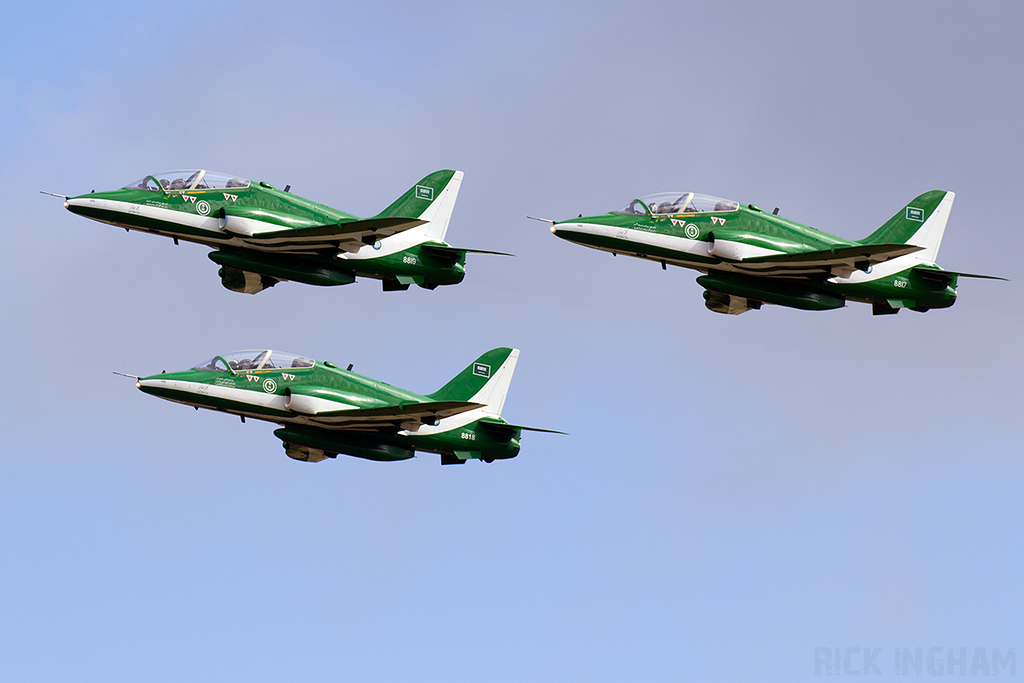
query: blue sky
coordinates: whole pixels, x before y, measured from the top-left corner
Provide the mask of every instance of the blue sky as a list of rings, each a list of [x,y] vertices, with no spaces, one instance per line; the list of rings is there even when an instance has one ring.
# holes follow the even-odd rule
[[[1024,11],[1017,3],[518,3],[514,8],[444,2],[430,7],[388,1],[369,4],[180,3],[164,8],[134,3],[20,5],[7,10],[0,32],[0,146],[3,354],[9,363],[0,404],[0,678],[25,681],[336,680],[814,680],[815,647],[881,647],[880,669],[891,678],[893,647],[1015,648],[1024,659],[1022,399],[1019,199]],[[526,214],[560,218],[615,209],[639,195],[677,188],[751,202],[846,238],[865,237],[921,191],[944,188],[958,193],[938,261],[948,269],[1008,276],[1011,282],[963,281],[952,309],[874,318],[863,304],[817,314],[772,307],[734,317],[707,312],[694,273],[599,253],[557,240]],[[223,290],[204,248],[122,231],[73,216],[39,190],[71,194],[118,187],[145,173],[202,166],[265,181],[357,215],[373,215],[431,170],[456,167],[466,173],[447,239],[457,246],[514,252],[515,258],[473,256],[458,287],[385,294],[374,280],[334,289],[286,283],[251,298]],[[516,423],[566,430],[571,436],[527,434],[519,458],[443,469],[433,455],[391,465],[346,458],[310,465],[286,458],[271,425],[155,401],[110,371],[144,374],[187,367],[216,353],[263,346],[314,356],[419,392],[433,391],[486,349],[507,344],[523,350],[503,414]]]

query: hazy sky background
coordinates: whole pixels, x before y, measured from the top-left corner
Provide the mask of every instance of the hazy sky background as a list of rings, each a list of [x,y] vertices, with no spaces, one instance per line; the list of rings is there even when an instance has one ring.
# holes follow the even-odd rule
[[[1024,6],[1016,2],[691,3],[404,3],[21,3],[6,7],[0,25],[0,132],[2,353],[8,363],[0,403],[0,679],[23,681],[547,681],[814,680],[815,647],[883,647],[878,668],[893,677],[893,647],[1015,648],[1024,675],[1024,551],[1020,232]],[[560,219],[614,209],[639,195],[678,188],[750,202],[844,237],[862,239],[922,191],[944,188],[958,193],[938,260],[944,268],[1010,277],[1010,282],[964,280],[952,309],[874,318],[865,304],[817,314],[769,306],[737,317],[707,312],[693,272],[605,254],[556,239],[526,214]],[[515,252],[516,258],[472,256],[459,286],[383,293],[375,280],[333,289],[286,283],[252,297],[224,290],[203,247],[120,230],[72,215],[38,190],[69,194],[119,187],[148,173],[200,166],[262,180],[356,215],[374,215],[428,172],[447,167],[466,172],[447,240],[458,246]],[[390,465],[343,457],[313,465],[287,459],[270,425],[154,400],[111,371],[145,374],[186,368],[217,353],[263,346],[315,356],[421,393],[435,390],[483,351],[506,344],[523,350],[503,415],[513,422],[568,431],[570,436],[527,433],[515,460],[444,468],[433,454]]]

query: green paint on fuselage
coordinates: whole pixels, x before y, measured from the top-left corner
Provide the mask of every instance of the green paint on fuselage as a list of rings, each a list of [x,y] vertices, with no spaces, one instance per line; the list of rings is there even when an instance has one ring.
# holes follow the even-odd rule
[[[281,438],[308,447],[377,460],[406,459],[401,453],[419,451],[438,453],[453,462],[469,459],[493,460],[515,457],[519,450],[520,430],[493,413],[479,418],[467,413],[475,403],[458,403],[482,388],[492,369],[496,372],[512,351],[506,348],[489,351],[434,395],[422,395],[338,367],[331,363],[300,360],[309,367],[256,368],[260,352],[217,357],[203,367],[139,378],[138,387],[145,393],[183,404],[277,423],[284,427]],[[444,429],[445,420],[455,420],[458,416],[431,420],[419,428],[401,414],[380,416],[380,411],[415,410],[420,406],[443,406],[462,405],[467,417]],[[318,412],[288,408],[288,401],[297,397],[318,401]],[[352,417],[353,428],[335,422]],[[285,355],[270,351],[271,360]],[[464,379],[464,374],[482,381],[474,382]],[[488,366],[485,379],[481,365]]]
[[[381,250],[381,240],[393,239],[404,232],[430,222],[419,218],[436,200],[440,201],[449,184],[456,180],[448,205],[449,216],[462,174],[454,171],[438,171],[424,178],[380,214],[367,220],[275,188],[267,183],[234,179],[240,186],[172,189],[162,186],[158,176],[147,176],[135,186],[66,198],[65,206],[73,213],[108,224],[231,251],[239,265],[222,268],[221,275],[225,286],[236,290],[227,268],[273,278],[244,290],[253,294],[277,281],[290,280],[318,285],[348,284],[359,276],[391,282],[412,282],[428,288],[460,283],[465,275],[465,250],[454,249],[436,237],[446,229],[447,215],[437,220],[444,225],[422,237],[405,239]],[[420,248],[423,243],[451,249],[454,258],[437,258]],[[255,233],[237,232],[229,227],[232,220],[255,228]],[[303,276],[303,270],[337,274]]]
[[[641,200],[636,200],[625,210],[553,223],[551,232],[565,240],[601,250],[690,268],[715,278],[706,281],[706,287],[721,286],[717,291],[750,299],[752,308],[767,303],[819,310],[838,307],[848,300],[924,310],[951,306],[956,300],[957,274],[943,272],[932,263],[908,256],[929,246],[908,243],[939,207],[949,193],[934,190],[921,195],[863,241],[847,240],[757,208],[706,196],[726,209],[658,213]],[[688,193],[670,193],[680,196],[679,206],[686,206]],[[881,272],[871,277],[873,264],[884,264]],[[942,275],[931,278],[923,277],[921,272],[930,270]],[[937,231],[940,238],[946,222],[943,215]],[[863,250],[863,258],[852,255]]]

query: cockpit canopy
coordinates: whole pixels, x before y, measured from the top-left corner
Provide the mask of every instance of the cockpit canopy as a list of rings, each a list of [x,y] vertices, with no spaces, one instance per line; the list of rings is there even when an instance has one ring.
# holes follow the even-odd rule
[[[235,372],[267,370],[289,368],[306,368],[313,367],[314,361],[294,354],[266,349],[268,350],[251,350],[239,351],[217,356],[207,362],[197,365],[193,369],[198,370],[224,372]]]
[[[733,211],[738,210],[739,206],[738,202],[717,197],[689,192],[668,192],[648,195],[632,201],[629,205],[613,212],[617,214],[630,215],[665,215]]]
[[[177,170],[153,175],[148,175],[140,180],[125,186],[123,189],[158,191],[178,191],[226,189],[232,188],[239,189],[247,188],[250,184],[250,180],[212,171],[200,170]]]

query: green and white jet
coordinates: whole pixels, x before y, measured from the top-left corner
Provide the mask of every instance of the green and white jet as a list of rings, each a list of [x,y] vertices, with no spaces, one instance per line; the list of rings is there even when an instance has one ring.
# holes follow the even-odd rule
[[[130,230],[142,231],[214,247],[208,257],[219,265],[222,284],[230,290],[253,294],[287,280],[322,286],[350,284],[358,277],[381,279],[385,291],[408,289],[412,283],[428,289],[463,281],[466,253],[500,253],[451,247],[444,240],[463,176],[462,171],[442,170],[428,175],[375,217],[364,219],[291,194],[287,185],[282,192],[269,184],[205,170],[182,170],[147,176],[120,189],[65,198],[64,206],[71,212]]]
[[[342,454],[378,461],[394,461],[412,458],[417,450],[440,454],[443,465],[464,463],[472,458],[486,462],[516,457],[522,430],[553,432],[508,423],[500,416],[519,354],[517,349],[499,348],[486,352],[435,393],[420,395],[355,373],[332,364],[269,349],[237,352],[218,356],[185,371],[136,378],[136,386],[145,393],[190,406],[215,410],[280,424],[274,434],[283,442],[286,454],[296,460],[316,462]]]
[[[659,193],[636,199],[622,209],[602,215],[552,222],[551,233],[566,240],[608,252],[647,259],[700,271],[697,283],[704,287],[705,306],[716,313],[739,314],[767,303],[807,310],[824,310],[844,307],[847,300],[871,303],[874,315],[896,314],[902,307],[921,312],[954,305],[958,277],[1005,279],[939,269],[936,259],[955,193],[937,190],[920,195],[868,237],[860,241],[846,240],[778,216],[778,208],[771,215],[754,205],[741,206],[738,202],[690,192]]]

